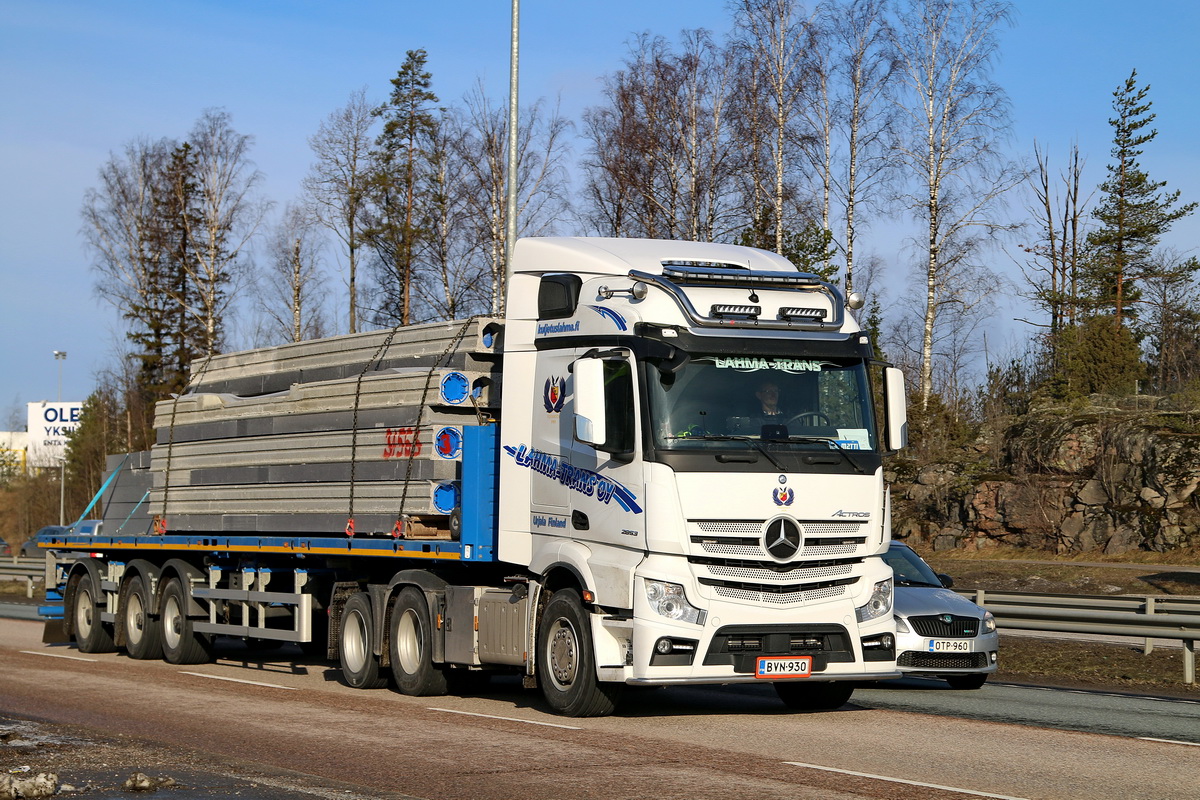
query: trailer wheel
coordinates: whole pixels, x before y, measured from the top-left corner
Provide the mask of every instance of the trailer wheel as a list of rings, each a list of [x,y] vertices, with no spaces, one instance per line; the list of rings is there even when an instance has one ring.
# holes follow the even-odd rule
[[[162,658],[162,629],[159,623],[150,617],[150,602],[144,579],[139,575],[134,575],[129,581],[122,606],[119,611],[118,620],[123,627],[125,647],[129,656],[134,659],[145,660]]]
[[[171,578],[165,585],[162,592],[160,621],[163,659],[169,663],[179,665],[204,663],[211,660],[211,637],[198,633],[194,629],[192,620],[187,617],[187,596],[183,583],[177,578]]]
[[[777,694],[787,707],[794,710],[809,711],[819,711],[834,710],[846,704],[854,692],[853,684],[846,682],[799,682],[782,682],[774,684]]]
[[[393,676],[397,687],[403,694],[414,696],[445,695],[448,690],[446,673],[432,663],[432,638],[429,626],[429,612],[424,592],[409,585],[400,591],[393,602],[391,615],[390,658]]]
[[[590,619],[583,607],[579,593],[573,589],[564,589],[554,593],[544,609],[539,626],[537,667],[539,683],[546,700],[555,711],[573,717],[604,716],[614,712],[622,685],[599,682],[596,677],[595,662],[591,641]]]
[[[373,620],[369,596],[362,591],[348,597],[342,612],[339,640],[339,659],[343,677],[349,686],[360,689],[377,689],[386,686],[386,678],[380,676],[380,663],[373,651]]]
[[[98,604],[99,596],[92,574],[85,571],[76,584],[71,612],[75,639],[80,652],[89,653],[98,653],[111,652],[116,649],[112,632],[101,620]]]

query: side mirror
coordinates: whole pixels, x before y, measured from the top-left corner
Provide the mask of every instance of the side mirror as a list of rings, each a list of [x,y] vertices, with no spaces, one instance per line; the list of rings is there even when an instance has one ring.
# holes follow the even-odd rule
[[[954,581],[952,577],[946,574],[938,573],[937,575],[943,587],[948,589],[953,587]]]
[[[903,449],[907,444],[907,421],[906,398],[903,373],[900,369],[893,367],[887,367],[884,374],[887,422],[887,450],[894,452]]]
[[[607,439],[603,360],[598,358],[582,358],[573,364],[575,431],[575,437],[578,441],[596,447],[604,444]]]

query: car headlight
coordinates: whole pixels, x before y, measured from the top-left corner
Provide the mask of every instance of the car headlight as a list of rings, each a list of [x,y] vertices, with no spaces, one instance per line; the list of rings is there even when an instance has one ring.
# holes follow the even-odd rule
[[[982,628],[984,634],[995,632],[996,626],[995,618],[991,612],[985,612]]]
[[[885,580],[877,582],[868,601],[865,605],[856,608],[856,615],[858,622],[862,623],[876,619],[892,611],[893,580],[890,578]]]
[[[658,614],[673,620],[698,624],[703,624],[706,616],[706,612],[691,605],[687,600],[683,586],[678,584],[653,580],[644,580],[647,600],[651,608]]]
[[[904,619],[899,616],[894,616],[894,620],[896,624],[897,633],[909,633],[910,629]]]

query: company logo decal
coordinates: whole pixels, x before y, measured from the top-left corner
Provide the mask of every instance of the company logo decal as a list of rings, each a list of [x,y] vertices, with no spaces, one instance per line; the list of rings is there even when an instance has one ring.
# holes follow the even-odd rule
[[[557,413],[562,410],[565,399],[565,379],[560,377],[552,376],[546,380],[543,392],[543,401],[546,411],[550,413]]]
[[[591,309],[606,319],[614,323],[619,331],[626,331],[628,327],[627,323],[623,316],[609,308],[597,306],[587,306]]]
[[[504,451],[515,460],[516,464],[555,480],[572,490],[588,496],[593,496],[605,504],[615,503],[628,512],[639,514],[643,511],[635,494],[619,483],[603,477],[593,471],[573,466],[568,462],[550,454],[541,452],[522,444],[518,447],[504,446]]]
[[[773,489],[773,498],[776,505],[781,506],[790,506],[794,500],[794,490],[785,487]]]
[[[462,447],[462,435],[456,427],[443,427],[435,434],[435,450],[442,459],[454,459],[460,455]]]
[[[826,366],[837,366],[831,362],[782,358],[746,357],[704,357],[696,361],[711,363],[718,369],[731,369],[741,372],[754,372],[762,370],[771,370],[780,371],[791,374],[799,374],[809,372],[819,372]]]
[[[782,518],[777,518],[768,523],[763,533],[763,547],[776,561],[785,562],[794,559],[802,547],[803,537],[798,525],[790,519]]]
[[[562,323],[541,323],[537,325],[537,336],[562,333],[574,333],[580,330],[581,323],[577,321],[572,323],[560,322]]]

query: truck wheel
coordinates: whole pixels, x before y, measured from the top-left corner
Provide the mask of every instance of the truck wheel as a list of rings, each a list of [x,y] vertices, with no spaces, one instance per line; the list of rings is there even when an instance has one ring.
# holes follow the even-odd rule
[[[171,578],[165,585],[162,592],[160,621],[163,659],[169,663],[179,665],[205,663],[211,660],[211,637],[195,632],[192,620],[187,617],[187,594],[180,578]]]
[[[984,674],[973,674],[945,676],[946,681],[952,689],[961,690],[976,690],[982,688],[986,682],[988,676],[985,672]]]
[[[430,632],[428,607],[423,591],[409,585],[400,591],[393,602],[391,618],[390,655],[393,677],[399,691],[406,695],[419,696],[443,695],[447,693],[447,679],[443,670],[432,663],[432,637]]]
[[[339,641],[339,659],[343,677],[349,686],[360,689],[377,689],[386,686],[386,678],[381,677],[379,661],[373,652],[373,620],[369,598],[365,592],[359,592],[349,597],[342,612]]]
[[[811,711],[835,710],[848,702],[854,691],[853,685],[848,682],[782,682],[774,684],[777,694],[787,707],[794,710]]]
[[[614,711],[622,685],[598,682],[596,675],[589,617],[583,607],[579,593],[573,589],[565,589],[554,593],[544,609],[539,625],[537,670],[540,686],[547,701],[554,710],[564,715],[576,717],[609,715]]]
[[[134,575],[129,581],[123,604],[119,612],[118,619],[123,628],[125,645],[128,654],[131,658],[143,660],[162,658],[162,629],[158,622],[150,617],[150,602],[144,579],[139,575]]]
[[[116,650],[112,633],[101,620],[98,604],[99,594],[91,573],[84,572],[76,585],[71,613],[75,639],[80,652],[89,653],[98,653],[111,652]]]

